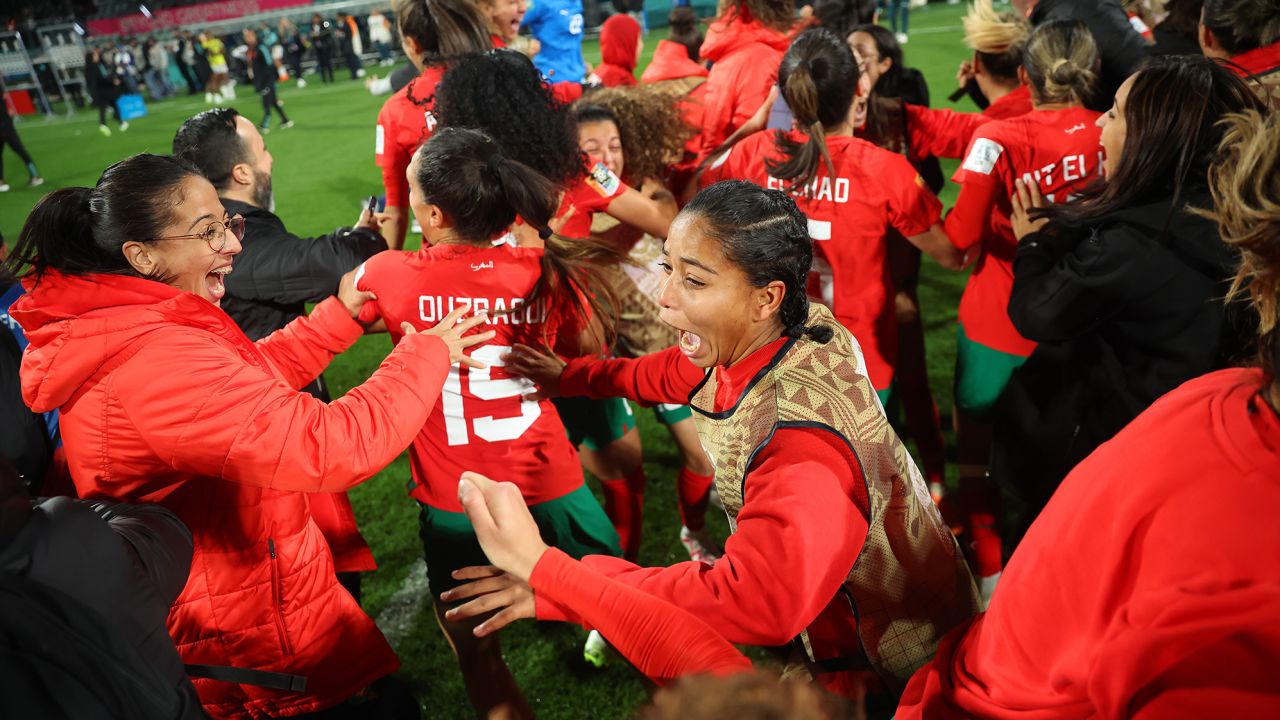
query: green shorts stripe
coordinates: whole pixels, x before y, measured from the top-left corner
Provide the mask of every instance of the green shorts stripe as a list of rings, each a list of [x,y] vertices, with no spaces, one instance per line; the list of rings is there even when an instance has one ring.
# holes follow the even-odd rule
[[[584,446],[592,450],[599,450],[621,438],[636,426],[636,419],[629,402],[623,398],[595,399],[579,397],[566,398],[562,397],[553,400],[571,442],[575,447]]]
[[[1016,369],[1026,362],[1027,358],[999,351],[976,342],[967,337],[962,326],[958,326],[955,383],[955,403],[958,410],[980,419],[988,418]]]

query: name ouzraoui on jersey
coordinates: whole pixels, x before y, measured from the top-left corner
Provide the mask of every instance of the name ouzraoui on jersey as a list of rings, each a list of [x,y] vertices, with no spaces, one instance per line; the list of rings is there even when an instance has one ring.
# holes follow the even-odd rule
[[[834,183],[832,177],[820,177],[812,180],[797,193],[812,201],[824,201],[842,204],[849,201],[851,183],[847,178],[839,177],[834,178]],[[767,180],[767,188],[785,191],[790,191],[791,185],[789,181],[782,180],[769,176]]]
[[[547,302],[544,297],[532,305],[527,304],[525,298],[497,298],[423,295],[418,297],[419,318],[425,323],[437,323],[457,308],[470,306],[473,312],[484,310],[490,314],[487,324],[528,325],[545,323],[547,318]]]

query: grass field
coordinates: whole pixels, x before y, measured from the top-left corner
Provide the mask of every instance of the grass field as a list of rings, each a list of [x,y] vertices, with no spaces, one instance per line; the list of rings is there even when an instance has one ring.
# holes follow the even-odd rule
[[[270,134],[266,141],[275,158],[274,182],[279,214],[291,230],[302,235],[324,232],[356,220],[361,198],[380,192],[379,172],[373,162],[374,123],[383,98],[372,98],[358,82],[341,81],[328,86],[314,82],[301,91],[288,82],[280,94],[298,127]],[[352,492],[360,525],[374,549],[381,568],[366,578],[364,608],[379,622],[401,656],[404,676],[414,684],[428,718],[465,718],[471,715],[456,666],[436,626],[422,587],[423,572],[415,509],[402,487],[410,472],[403,456],[384,471]],[[82,112],[73,119],[23,121],[18,130],[48,182],[37,190],[24,189],[25,172],[10,150],[5,158],[13,191],[0,195],[0,230],[12,244],[32,206],[43,193],[62,186],[92,184],[107,165],[137,152],[168,153],[174,131],[183,119],[205,107],[201,98],[182,97],[149,107],[152,114],[109,138],[98,135],[95,113]],[[624,717],[646,699],[642,678],[618,659],[598,671],[581,661],[582,631],[572,626],[525,623],[503,634],[507,659],[540,718]],[[686,558],[677,538],[679,525],[673,481],[679,462],[673,443],[648,411],[639,411],[649,483],[646,495],[645,540],[640,559],[645,565],[666,565]],[[957,65],[967,55],[958,36],[961,6],[935,5],[913,12],[911,43],[905,48],[907,63],[924,71],[933,91],[935,106],[945,106]],[[947,425],[950,417],[955,311],[964,276],[948,273],[927,260],[920,293],[926,323],[931,381]],[[334,362],[326,376],[339,393],[363,381],[391,347],[385,336],[366,338]],[[236,107],[255,120],[260,110],[256,98],[243,88]],[[712,511],[712,527],[723,536],[727,529],[723,518]],[[598,46],[589,42],[584,51],[591,62],[599,59]],[[657,30],[648,37],[645,62],[662,32]],[[948,205],[954,200],[954,186],[942,196]]]

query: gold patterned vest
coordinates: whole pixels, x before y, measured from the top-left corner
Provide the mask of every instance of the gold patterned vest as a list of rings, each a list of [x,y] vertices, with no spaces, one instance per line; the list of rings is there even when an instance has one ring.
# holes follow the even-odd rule
[[[702,441],[715,466],[715,486],[735,531],[751,461],[779,428],[800,427],[827,430],[843,440],[859,460],[870,506],[869,526],[861,551],[841,590],[851,603],[862,646],[840,659],[814,658],[806,630],[798,639],[812,667],[870,669],[877,673],[890,691],[899,696],[910,675],[933,656],[941,636],[979,611],[979,593],[949,528],[943,521],[913,460],[887,421],[866,374],[861,354],[848,331],[836,322],[826,307],[813,303],[807,324],[829,324],[836,336],[825,345],[808,338],[790,340],[752,382],[733,409],[713,413],[716,381],[713,371],[690,398]]]

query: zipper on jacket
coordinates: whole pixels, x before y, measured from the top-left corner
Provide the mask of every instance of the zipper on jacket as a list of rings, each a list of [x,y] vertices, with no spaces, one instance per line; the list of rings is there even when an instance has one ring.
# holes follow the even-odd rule
[[[268,548],[270,556],[270,562],[272,581],[273,610],[282,652],[286,657],[292,655],[292,651],[287,634],[283,609],[283,595],[280,571],[278,565],[277,555],[273,539],[268,538]]]

